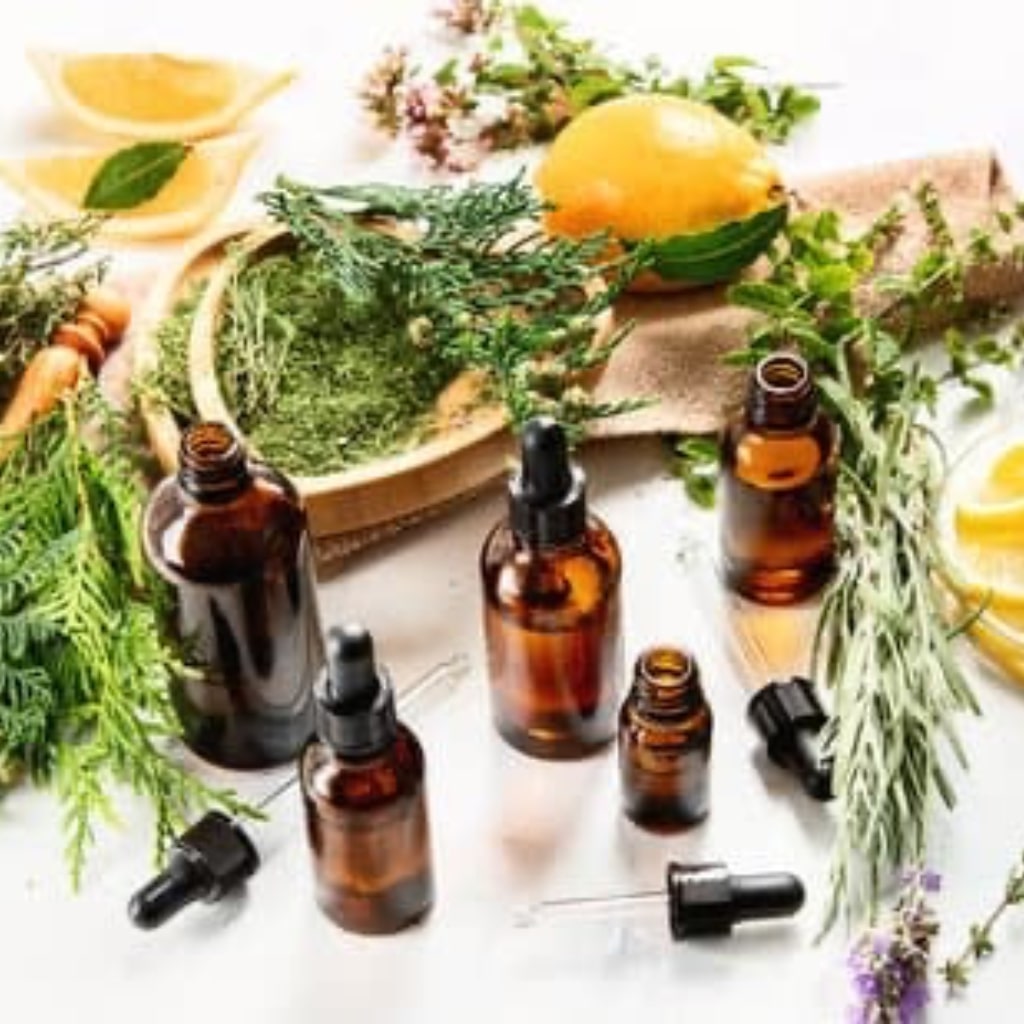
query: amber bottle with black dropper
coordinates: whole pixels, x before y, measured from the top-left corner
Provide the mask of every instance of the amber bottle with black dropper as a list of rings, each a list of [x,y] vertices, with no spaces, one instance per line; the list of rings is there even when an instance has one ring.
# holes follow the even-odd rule
[[[569,458],[564,431],[554,420],[539,417],[526,424],[521,441],[521,465],[509,482],[508,515],[487,537],[481,556],[485,630],[494,721],[500,734],[512,745],[530,755],[547,758],[571,758],[587,755],[614,738],[618,683],[622,665],[619,598],[621,559],[615,538],[602,521],[587,511],[584,473]]]
[[[790,604],[811,596],[829,579],[835,563],[834,500],[838,458],[837,430],[820,409],[817,394],[807,364],[799,355],[789,352],[772,354],[761,361],[751,375],[744,409],[726,427],[722,447],[723,502],[720,531],[724,578],[730,587],[750,599],[769,604]]]
[[[633,684],[621,708],[619,720],[619,758],[623,805],[626,815],[637,824],[653,830],[674,830],[700,822],[708,814],[709,768],[713,724],[712,713],[704,697],[698,666],[692,655],[678,647],[660,646],[643,651],[636,660]]]
[[[316,692],[316,735],[302,753],[300,772],[308,838],[313,857],[317,901],[324,913],[344,929],[369,934],[393,933],[423,918],[432,906],[434,894],[423,753],[416,736],[396,718],[394,693],[387,672],[375,663],[372,637],[359,625],[350,625],[328,632],[327,671]]]
[[[158,572],[174,585],[181,634],[189,661],[200,667],[173,682],[172,694],[187,744],[202,757],[223,766],[242,769],[269,767],[293,759],[312,732],[312,687],[323,661],[322,640],[316,606],[314,573],[303,506],[292,484],[272,469],[248,458],[238,439],[221,423],[202,423],[185,430],[181,440],[178,472],[157,485],[144,514],[143,534],[146,553]]]

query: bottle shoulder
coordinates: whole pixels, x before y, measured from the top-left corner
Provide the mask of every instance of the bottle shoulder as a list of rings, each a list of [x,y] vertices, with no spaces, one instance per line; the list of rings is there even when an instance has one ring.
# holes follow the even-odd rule
[[[753,485],[771,489],[787,488],[800,485],[816,477],[835,472],[838,462],[840,435],[838,428],[824,413],[819,412],[811,422],[798,429],[754,428],[740,415],[729,422],[723,432],[721,440],[721,462],[727,476],[732,475]]]
[[[159,571],[170,578],[212,583],[229,582],[252,574],[254,567],[273,561],[288,563],[302,557],[306,527],[306,514],[298,494],[288,480],[270,468],[258,464],[253,466],[250,482],[241,493],[226,501],[202,501],[181,488],[173,475],[156,485],[143,512],[142,537],[147,555]]]
[[[425,778],[425,760],[422,747],[416,735],[403,723],[399,723],[396,737],[386,749],[367,758],[347,759],[316,738],[310,740],[300,756],[300,770],[303,789],[307,796],[329,815],[332,808],[340,813],[378,809],[401,799],[416,796],[423,787]]]
[[[598,517],[590,515],[585,533],[576,543],[554,547],[538,547],[524,544],[504,520],[493,529],[482,550],[480,565],[486,599],[493,605],[515,608],[518,614],[532,606],[545,614],[561,610],[582,614],[608,601],[619,587],[622,569],[621,553],[614,535]]]

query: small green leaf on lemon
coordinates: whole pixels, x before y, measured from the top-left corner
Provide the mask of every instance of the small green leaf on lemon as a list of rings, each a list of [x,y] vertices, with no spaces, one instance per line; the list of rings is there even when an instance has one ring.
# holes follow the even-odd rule
[[[83,208],[100,211],[120,211],[134,208],[155,197],[174,176],[191,150],[191,146],[175,141],[141,142],[117,151],[105,160],[99,168],[90,183],[83,201]]]
[[[695,284],[712,284],[731,278],[763,253],[786,222],[788,207],[784,203],[771,207],[744,220],[728,222],[709,231],[677,235],[661,240],[651,240],[653,259],[652,269],[664,279]]]

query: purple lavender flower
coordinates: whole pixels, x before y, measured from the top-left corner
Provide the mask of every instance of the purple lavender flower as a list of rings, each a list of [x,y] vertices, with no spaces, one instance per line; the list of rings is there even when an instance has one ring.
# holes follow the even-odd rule
[[[928,975],[931,946],[938,931],[938,921],[927,899],[940,888],[940,876],[935,872],[921,868],[906,872],[895,908],[886,926],[869,929],[857,940],[847,959],[856,1002],[850,1011],[851,1024],[917,1024],[929,1000]]]

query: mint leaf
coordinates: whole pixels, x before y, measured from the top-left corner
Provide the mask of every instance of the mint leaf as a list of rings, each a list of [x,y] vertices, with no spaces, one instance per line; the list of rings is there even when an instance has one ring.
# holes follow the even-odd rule
[[[139,143],[115,152],[101,165],[90,183],[83,201],[83,207],[90,210],[115,211],[131,209],[155,197],[174,175],[191,150],[190,146],[174,141],[157,141]]]

